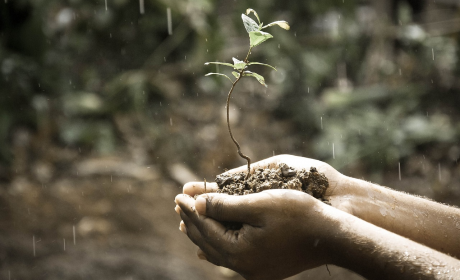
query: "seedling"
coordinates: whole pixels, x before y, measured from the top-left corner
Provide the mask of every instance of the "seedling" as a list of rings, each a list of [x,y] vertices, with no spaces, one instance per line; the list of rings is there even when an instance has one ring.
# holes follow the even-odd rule
[[[229,133],[232,140],[236,146],[239,156],[247,160],[247,164],[248,172],[246,176],[246,180],[250,174],[250,167],[251,159],[246,155],[241,152],[241,149],[239,144],[234,137],[231,130],[229,118],[229,108],[231,95],[236,85],[241,79],[243,77],[253,77],[261,84],[267,88],[264,77],[254,72],[247,70],[248,66],[253,65],[261,65],[269,67],[276,71],[276,68],[270,65],[262,63],[249,61],[249,57],[253,48],[273,37],[272,35],[266,32],[262,31],[262,29],[276,25],[289,31],[290,27],[286,21],[276,21],[264,26],[255,10],[249,8],[246,10],[246,14],[242,14],[242,18],[245,28],[249,35],[250,43],[248,52],[245,59],[241,61],[233,57],[233,64],[222,62],[206,62],[205,65],[214,64],[227,66],[233,68],[232,74],[236,80],[232,80],[228,75],[220,73],[209,73],[204,76],[217,75],[225,77],[232,83],[232,85],[228,94],[226,103],[227,115],[227,124]],[[252,12],[257,19],[258,23],[248,16]]]

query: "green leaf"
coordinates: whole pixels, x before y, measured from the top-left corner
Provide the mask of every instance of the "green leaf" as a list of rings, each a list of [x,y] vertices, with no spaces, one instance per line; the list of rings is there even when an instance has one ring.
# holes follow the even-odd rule
[[[250,65],[255,65],[253,64],[257,65],[261,65],[269,67],[275,70],[276,71],[278,70],[274,67],[270,65],[262,63],[256,62],[251,62],[247,64]]]
[[[251,31],[250,33],[249,31],[250,42],[250,46],[253,47],[254,47],[273,37],[271,34],[261,31]]]
[[[262,27],[261,29],[262,29],[275,25],[277,25],[286,30],[289,30],[290,28],[289,24],[285,21],[277,21],[273,22]]]
[[[208,73],[204,76],[216,75],[223,76],[227,78],[228,79],[233,83],[233,82],[227,75],[220,73]]]
[[[243,74],[243,76],[250,76],[256,78],[258,81],[260,83],[266,87],[268,86],[266,85],[264,77],[256,73],[249,71],[244,71]]]
[[[258,20],[260,26],[261,23],[259,17],[255,10],[254,10],[250,8],[249,7],[246,11],[246,15],[249,15],[252,11]]]
[[[232,74],[238,79],[240,75],[238,72],[233,71]]]
[[[237,59],[233,57],[232,59],[234,63],[234,65],[231,65],[237,70],[241,70],[246,67],[246,63]]]
[[[214,64],[223,65],[231,67],[235,69],[236,69],[235,66],[229,63],[219,62],[206,62],[205,65]]]
[[[242,18],[245,28],[247,31],[249,33],[253,31],[259,31],[260,29],[259,25],[252,19],[249,17],[243,14],[242,13]]]

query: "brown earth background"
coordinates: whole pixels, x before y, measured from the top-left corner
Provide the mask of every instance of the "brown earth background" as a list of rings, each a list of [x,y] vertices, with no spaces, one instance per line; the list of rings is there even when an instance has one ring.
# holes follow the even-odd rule
[[[231,102],[231,121],[235,136],[242,145],[242,151],[256,161],[278,154],[291,154],[324,160],[345,174],[453,205],[460,206],[460,110],[460,5],[455,1],[346,1],[234,1],[188,0],[44,1],[4,0],[0,7],[0,279],[242,279],[233,272],[199,260],[195,255],[196,247],[178,229],[180,219],[174,211],[174,197],[188,181],[212,180],[226,169],[244,165],[230,139],[225,122],[225,97],[230,84],[225,80],[203,76],[208,72],[229,72],[224,67],[204,66],[205,61],[231,61],[232,56],[242,59],[248,49],[248,40],[240,15],[249,7],[255,9],[265,23],[285,19],[293,26],[289,32],[272,27],[274,38],[253,50],[252,59],[274,65],[279,71],[256,67],[252,70],[265,76],[268,89],[249,79],[238,84]],[[330,265],[331,276],[324,266],[300,274],[290,279],[363,279],[353,273]]]

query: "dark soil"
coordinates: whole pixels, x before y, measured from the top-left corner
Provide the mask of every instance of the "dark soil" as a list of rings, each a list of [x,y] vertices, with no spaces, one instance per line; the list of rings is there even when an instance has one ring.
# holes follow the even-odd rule
[[[268,168],[264,169],[261,168],[257,169],[246,179],[247,173],[222,174],[217,176],[215,180],[219,188],[218,193],[225,193],[231,195],[245,195],[259,192],[271,189],[290,189],[304,192],[328,204],[330,203],[323,197],[329,185],[328,179],[323,173],[319,173],[315,167],[311,167],[309,172],[304,169],[298,171],[281,162],[276,169],[272,169]],[[230,222],[223,223],[228,229],[237,230],[242,227],[242,223]]]
[[[281,162],[276,169],[265,169],[259,168],[246,180],[246,173],[242,172],[233,174],[226,174],[218,175],[215,180],[219,188],[218,192],[233,195],[245,195],[271,189],[289,189],[302,191],[322,201],[327,203],[327,200],[323,197],[329,185],[327,177],[323,173],[319,173],[315,167],[311,167],[309,172],[304,169],[298,171]]]

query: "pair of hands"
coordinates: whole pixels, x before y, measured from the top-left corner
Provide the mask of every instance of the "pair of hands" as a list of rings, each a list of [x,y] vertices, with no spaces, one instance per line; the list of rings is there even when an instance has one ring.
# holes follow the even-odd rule
[[[197,253],[199,258],[207,260],[215,265],[224,266],[236,271],[247,279],[280,279],[296,274],[304,270],[332,262],[330,255],[332,243],[325,241],[330,239],[336,225],[334,218],[339,211],[302,192],[291,190],[269,190],[245,196],[233,196],[215,193],[218,186],[214,183],[207,183],[205,192],[204,183],[194,182],[185,184],[182,194],[176,197],[176,210],[181,217],[180,229],[200,248]],[[330,199],[340,196],[340,186],[346,177],[324,162],[290,155],[280,155],[253,164],[251,168],[269,168],[284,163],[298,170],[313,167],[328,177],[330,185],[325,196]],[[244,224],[240,230],[227,230],[222,221],[238,222]],[[246,166],[227,171],[231,173],[246,171]],[[199,195],[195,201],[194,195]]]

